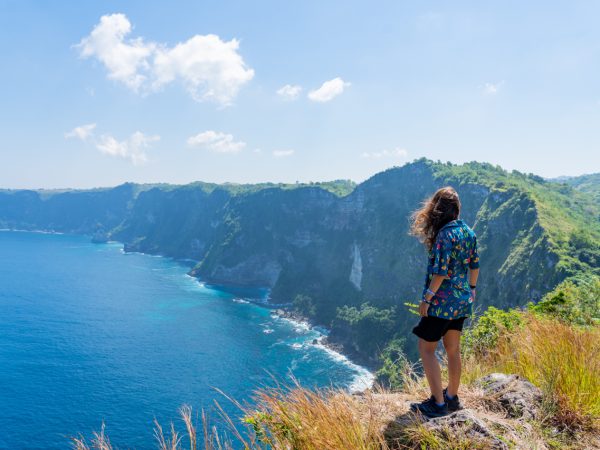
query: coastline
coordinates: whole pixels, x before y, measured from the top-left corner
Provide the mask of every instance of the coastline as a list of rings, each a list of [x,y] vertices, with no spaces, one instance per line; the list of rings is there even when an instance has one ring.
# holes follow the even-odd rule
[[[268,302],[268,289],[267,296],[260,298],[243,297],[243,300],[269,310],[273,316],[289,322],[295,327],[299,327],[317,332],[319,336],[308,344],[313,345],[329,355],[333,360],[351,367],[356,374],[353,381],[346,387],[350,392],[355,393],[361,392],[371,388],[375,380],[375,373],[368,368],[353,361],[348,355],[344,354],[341,348],[327,340],[329,332],[327,328],[313,324],[309,319],[289,309],[292,303],[282,304],[273,304]],[[123,254],[136,253],[154,257],[167,258],[185,266],[197,262],[188,258],[182,258],[136,251],[125,251],[125,243],[110,239],[100,242],[93,242],[94,236],[86,233],[74,233],[43,230],[34,230],[1,228],[0,231],[42,233],[40,234],[70,234],[88,237],[92,243],[101,244],[121,244],[120,252]],[[186,272],[186,275],[203,285],[226,290],[227,286],[219,286],[208,283]],[[262,286],[256,289],[264,289]]]
[[[374,372],[369,368],[353,361],[350,356],[344,353],[340,347],[328,341],[327,338],[330,330],[322,326],[315,325],[307,318],[289,309],[292,303],[284,303],[274,304],[269,302],[267,288],[267,295],[262,297],[246,297],[234,298],[234,302],[239,303],[247,302],[270,311],[272,315],[282,320],[288,321],[295,327],[299,327],[314,331],[318,333],[319,337],[313,340],[310,344],[328,354],[333,360],[346,365],[356,372],[353,382],[346,387],[352,393],[359,393],[372,388],[376,377]],[[105,243],[120,243],[123,247],[120,249],[122,254],[132,253],[136,253],[154,257],[168,258],[179,263],[188,263],[196,261],[186,258],[177,258],[169,256],[136,251],[124,251],[124,242],[110,240]],[[197,277],[186,272],[186,275],[194,280],[201,285],[218,289],[227,290],[228,286],[223,286],[206,282]],[[263,287],[256,287],[256,289],[266,289]]]
[[[45,230],[40,230],[36,229],[34,230],[22,229],[4,228],[0,228],[0,231],[21,232],[27,232],[45,234],[55,234],[59,235],[68,234],[70,233],[63,232],[60,232],[52,230],[51,231]],[[87,234],[71,233],[71,234],[78,235],[88,236]]]
[[[349,356],[345,354],[341,351],[340,347],[328,341],[329,330],[321,326],[311,324],[310,320],[303,316],[295,312],[279,307],[272,310],[272,315],[289,322],[296,326],[304,327],[310,330],[316,331],[320,336],[311,343],[313,345],[325,352],[334,360],[345,364],[353,369],[356,373],[354,381],[348,386],[348,390],[352,393],[359,393],[372,388],[376,378],[375,373],[365,366],[358,364],[351,360]]]

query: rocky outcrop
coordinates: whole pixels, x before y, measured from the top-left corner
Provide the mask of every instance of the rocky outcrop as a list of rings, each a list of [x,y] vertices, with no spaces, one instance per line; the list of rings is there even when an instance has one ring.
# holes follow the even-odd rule
[[[515,375],[494,373],[480,379],[471,385],[461,387],[461,402],[465,405],[463,409],[438,418],[429,419],[409,410],[410,402],[420,401],[419,394],[409,392],[362,394],[361,404],[369,406],[363,414],[380,414],[383,425],[383,432],[390,449],[427,448],[435,443],[434,448],[480,448],[502,450],[515,449],[546,449],[543,438],[531,423],[540,418],[538,412],[541,406],[541,394],[537,387]]]
[[[437,434],[445,435],[458,434],[462,435],[475,442],[481,443],[485,443],[486,448],[497,450],[508,450],[509,446],[497,436],[495,432],[491,430],[491,426],[480,417],[476,411],[468,409],[464,409],[453,413],[443,417],[432,419],[424,423],[424,427]]]
[[[542,398],[542,393],[538,387],[516,375],[508,375],[500,373],[493,373],[481,379],[478,383],[481,387],[483,391],[492,401],[492,403],[496,403],[504,409],[509,417],[530,419],[537,418],[539,414],[539,409]]]

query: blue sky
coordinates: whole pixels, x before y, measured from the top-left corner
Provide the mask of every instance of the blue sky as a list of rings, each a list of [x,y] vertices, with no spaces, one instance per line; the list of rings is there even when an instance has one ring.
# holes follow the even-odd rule
[[[378,171],[422,157],[459,163],[474,159],[544,176],[573,175],[600,171],[600,2],[492,2],[214,1],[54,1],[0,0],[0,133],[0,188],[42,188],[112,186],[126,181],[185,183],[196,180],[221,182],[364,180]]]

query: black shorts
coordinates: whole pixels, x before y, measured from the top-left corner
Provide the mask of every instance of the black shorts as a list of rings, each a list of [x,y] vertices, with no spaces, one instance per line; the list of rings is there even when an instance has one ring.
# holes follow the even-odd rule
[[[452,320],[428,316],[426,317],[422,317],[417,326],[413,328],[412,332],[420,338],[430,342],[437,342],[445,335],[448,330],[453,330],[462,331],[464,322],[466,317]]]

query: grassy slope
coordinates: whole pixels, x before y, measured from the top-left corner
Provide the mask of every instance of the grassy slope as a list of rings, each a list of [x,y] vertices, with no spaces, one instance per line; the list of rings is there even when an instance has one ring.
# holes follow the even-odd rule
[[[524,174],[516,171],[508,172],[497,166],[483,163],[467,163],[463,165],[453,165],[433,164],[434,170],[437,176],[446,180],[460,184],[469,183],[477,183],[499,192],[515,190],[523,193],[534,202],[537,218],[547,237],[551,248],[560,258],[559,265],[569,276],[581,271],[593,271],[598,273],[600,261],[597,257],[600,253],[600,204],[587,194],[579,192],[565,185],[550,182],[531,174]],[[582,249],[592,251],[594,258],[586,263],[577,257]],[[520,256],[519,248],[515,248],[515,257]]]
[[[571,186],[580,191],[589,194],[594,198],[596,202],[600,202],[600,173],[595,173],[593,174],[583,175],[575,177],[562,177],[550,180],[557,183],[562,183]]]

